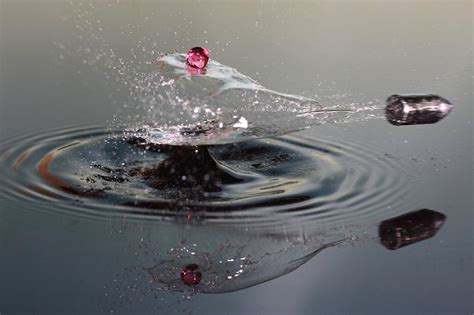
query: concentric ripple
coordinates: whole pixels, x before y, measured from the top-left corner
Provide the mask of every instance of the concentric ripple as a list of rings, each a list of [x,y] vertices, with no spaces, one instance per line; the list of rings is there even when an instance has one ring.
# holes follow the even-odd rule
[[[122,132],[87,126],[82,128],[60,129],[51,132],[13,139],[1,145],[0,168],[0,196],[28,204],[35,203],[35,209],[98,217],[123,216],[135,219],[158,220],[188,220],[193,222],[270,225],[286,222],[302,223],[346,221],[362,221],[383,211],[399,202],[404,192],[402,179],[393,160],[381,157],[367,149],[353,144],[335,143],[292,135],[282,137],[215,146],[182,148],[148,145],[136,139],[125,139]]]

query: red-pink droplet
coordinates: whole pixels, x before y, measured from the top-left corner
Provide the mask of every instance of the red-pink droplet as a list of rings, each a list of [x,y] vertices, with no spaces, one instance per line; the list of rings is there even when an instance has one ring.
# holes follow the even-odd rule
[[[188,65],[194,68],[203,69],[206,65],[209,59],[209,54],[207,49],[202,47],[196,47],[192,48],[187,52],[186,59]]]
[[[184,266],[183,266],[180,273],[181,279],[185,285],[195,285],[199,284],[202,278],[202,275],[197,264],[189,264]]]

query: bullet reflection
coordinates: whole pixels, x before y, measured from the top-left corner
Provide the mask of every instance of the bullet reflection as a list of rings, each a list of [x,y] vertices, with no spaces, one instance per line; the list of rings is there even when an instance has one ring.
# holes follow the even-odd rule
[[[444,214],[428,209],[422,209],[420,210],[412,211],[402,215],[381,222],[379,226],[379,235],[380,241],[384,247],[390,250],[396,250],[402,247],[410,245],[433,237],[439,230],[446,220],[446,216]]]

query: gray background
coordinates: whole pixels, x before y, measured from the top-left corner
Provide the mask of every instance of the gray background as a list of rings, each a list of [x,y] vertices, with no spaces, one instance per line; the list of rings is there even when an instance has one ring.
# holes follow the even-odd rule
[[[272,89],[331,100],[335,94],[346,94],[342,102],[384,99],[392,93],[435,92],[449,99],[455,106],[453,114],[434,126],[394,127],[381,120],[313,128],[308,134],[366,143],[379,152],[393,155],[401,165],[412,172],[409,182],[412,191],[408,209],[431,208],[448,215],[447,223],[435,238],[391,253],[373,241],[362,242],[356,246],[327,250],[290,274],[246,290],[220,295],[200,295],[189,301],[173,294],[160,301],[144,294],[143,301],[129,301],[125,298],[108,298],[112,293],[108,287],[117,277],[124,284],[123,269],[133,262],[133,249],[144,230],[132,224],[123,233],[118,222],[84,220],[35,211],[35,207],[0,201],[0,314],[83,314],[116,312],[166,314],[173,310],[206,314],[469,314],[474,311],[473,302],[472,131],[472,1],[398,1],[254,2],[135,1],[115,6],[101,15],[102,24],[107,26],[108,42],[119,51],[126,51],[144,37],[157,42],[159,51],[184,51],[190,46],[205,45],[220,62],[234,67]],[[3,1],[0,18],[0,137],[5,140],[15,135],[79,123],[106,124],[121,105],[124,95],[114,92],[114,84],[105,80],[100,69],[83,64],[84,55],[76,50],[89,44],[78,39],[74,30],[74,7],[62,1]],[[123,25],[132,24],[133,34],[123,37],[115,35]],[[375,237],[375,227],[368,227],[367,234]]]

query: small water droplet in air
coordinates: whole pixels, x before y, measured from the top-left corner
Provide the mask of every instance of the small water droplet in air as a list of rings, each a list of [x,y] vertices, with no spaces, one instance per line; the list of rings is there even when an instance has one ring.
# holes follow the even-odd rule
[[[182,280],[184,284],[189,285],[195,285],[199,284],[202,278],[202,275],[197,264],[189,264],[182,267],[180,275]]]
[[[209,54],[207,49],[202,47],[196,47],[192,48],[187,52],[186,59],[188,65],[194,68],[203,69],[206,65],[209,59]]]

